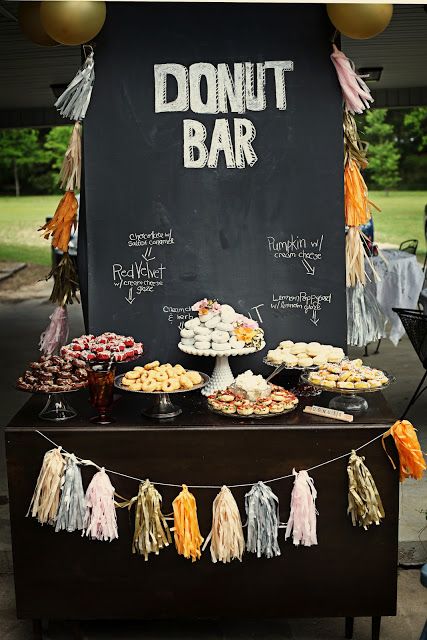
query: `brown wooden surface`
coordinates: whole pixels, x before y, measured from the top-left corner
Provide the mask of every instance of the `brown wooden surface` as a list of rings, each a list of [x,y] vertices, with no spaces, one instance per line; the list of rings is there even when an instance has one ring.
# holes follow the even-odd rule
[[[151,422],[137,413],[144,398],[126,397],[115,406],[116,423],[108,427],[93,427],[86,419],[91,414],[85,393],[69,396],[81,416],[61,425],[41,421],[36,417],[43,399],[33,396],[6,429],[7,455],[17,608],[19,618],[59,618],[67,619],[112,618],[366,616],[395,614],[396,600],[398,500],[398,479],[378,441],[363,450],[384,502],[386,521],[366,531],[353,527],[347,514],[347,489],[346,458],[312,472],[318,494],[318,547],[297,548],[284,539],[284,529],[280,530],[281,557],[261,560],[247,553],[242,563],[235,561],[229,565],[213,565],[208,548],[196,564],[179,557],[172,545],[147,561],[131,554],[132,524],[126,509],[118,512],[120,539],[111,543],[92,542],[75,534],[59,533],[25,516],[45,451],[51,446],[33,430],[40,429],[67,450],[127,474],[156,481],[193,484],[235,484],[270,478],[312,466],[351,450],[383,432],[393,420],[381,394],[369,395],[370,411],[351,426],[304,414],[300,411],[264,421],[229,419],[209,413],[197,393],[176,398],[185,413],[166,424]],[[200,526],[203,536],[209,533],[212,502],[218,490],[193,490],[197,500]],[[292,479],[272,484],[280,500],[280,521],[288,520]],[[110,476],[118,493],[128,498],[137,493],[137,482],[116,476]],[[164,499],[164,511],[169,513],[178,489],[159,487]],[[233,490],[244,520],[244,488]],[[95,471],[86,468],[82,470],[85,487]]]

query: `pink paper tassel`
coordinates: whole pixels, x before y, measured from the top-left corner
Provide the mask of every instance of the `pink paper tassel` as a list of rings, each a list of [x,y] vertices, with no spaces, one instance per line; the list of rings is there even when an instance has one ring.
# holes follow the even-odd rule
[[[366,108],[370,108],[369,102],[373,102],[373,98],[368,87],[364,81],[356,72],[353,64],[342,51],[340,51],[333,43],[333,52],[331,55],[331,59],[335,67],[341,88],[346,107],[350,113],[354,114],[356,113],[361,114]]]
[[[45,355],[52,355],[55,351],[59,351],[59,348],[67,343],[69,332],[68,315],[66,306],[58,306],[50,317],[50,322],[45,331],[41,334],[39,343],[40,351]]]
[[[303,470],[297,473],[294,468],[295,479],[291,499],[291,511],[285,534],[285,539],[291,536],[291,532],[293,532],[293,543],[297,546],[301,545],[306,546],[317,545],[316,524],[316,517],[317,513],[315,505],[317,494],[314,484],[313,479],[308,475],[307,471]]]
[[[87,489],[85,498],[86,504],[86,509],[84,521],[84,529],[82,534],[97,540],[111,541],[118,538],[116,511],[114,501],[114,489],[104,468],[94,475]]]

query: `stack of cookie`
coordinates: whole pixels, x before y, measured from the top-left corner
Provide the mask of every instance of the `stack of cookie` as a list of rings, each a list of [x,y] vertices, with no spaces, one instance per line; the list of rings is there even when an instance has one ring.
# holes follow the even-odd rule
[[[180,333],[181,337],[180,344],[184,346],[191,346],[200,351],[211,349],[218,352],[232,350],[240,350],[247,346],[244,341],[238,339],[234,333],[235,324],[239,316],[230,305],[221,305],[219,313],[211,311],[187,321]]]
[[[49,356],[42,355],[39,360],[31,363],[29,368],[25,372],[17,381],[17,386],[20,390],[35,392],[52,393],[73,391],[87,386],[87,373],[85,362],[75,356],[69,357],[64,357],[55,355]]]
[[[330,345],[321,344],[318,342],[299,342],[295,343],[290,340],[281,341],[276,349],[268,351],[266,359],[268,362],[276,366],[284,364],[289,368],[309,368],[313,366],[322,366],[328,363],[339,363],[345,358],[344,349]]]

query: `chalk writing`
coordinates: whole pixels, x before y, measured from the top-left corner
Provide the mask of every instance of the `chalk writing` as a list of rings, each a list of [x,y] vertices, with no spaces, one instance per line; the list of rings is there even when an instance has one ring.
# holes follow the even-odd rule
[[[134,232],[129,234],[127,243],[129,247],[135,247],[158,246],[170,245],[175,243],[172,233],[172,228],[167,231],[154,231],[154,230],[147,232]]]
[[[296,260],[300,261],[308,275],[314,275],[316,267],[312,263],[316,263],[322,259],[322,247],[324,238],[323,233],[320,237],[314,238],[307,238],[291,235],[282,240],[278,240],[275,236],[266,236],[268,252],[276,259],[291,260]]]
[[[332,293],[319,294],[309,293],[302,291],[295,294],[272,294],[271,309],[281,311],[291,312],[295,310],[302,310],[308,316],[310,321],[316,326],[318,325],[320,319],[317,314],[322,310],[322,306],[331,304],[333,296]]]

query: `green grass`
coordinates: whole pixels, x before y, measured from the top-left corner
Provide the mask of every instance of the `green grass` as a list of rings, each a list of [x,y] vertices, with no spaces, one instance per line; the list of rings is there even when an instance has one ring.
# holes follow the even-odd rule
[[[403,240],[415,238],[419,241],[417,254],[420,260],[424,258],[426,251],[426,243],[424,235],[424,208],[427,203],[427,191],[413,191],[391,192],[388,196],[384,192],[370,191],[369,196],[374,203],[381,208],[381,212],[373,211],[373,215],[375,231],[375,241],[379,243],[391,243],[399,246]]]
[[[0,260],[31,262],[37,264],[50,265],[51,259],[51,250],[50,243],[41,236],[38,228],[43,225],[47,216],[52,216],[60,199],[60,195],[40,196],[0,197]]]
[[[32,262],[36,264],[50,265],[50,243],[42,238],[37,230],[44,222],[46,217],[53,214],[59,201],[60,195],[44,196],[0,197],[0,260]],[[381,213],[374,212],[375,238],[377,242],[399,245],[405,239],[415,238],[419,240],[418,256],[421,261],[425,255],[424,222],[424,208],[427,203],[427,191],[409,192],[391,192],[388,196],[384,192],[370,191],[370,198],[382,209]]]

